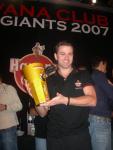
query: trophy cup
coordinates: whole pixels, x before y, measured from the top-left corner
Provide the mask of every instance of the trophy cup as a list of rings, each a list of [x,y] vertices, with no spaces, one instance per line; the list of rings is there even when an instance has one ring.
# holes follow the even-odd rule
[[[34,99],[34,101],[36,105],[40,105],[42,103],[46,102],[46,101],[49,97],[49,96],[46,80],[46,76],[43,64],[41,63],[33,63],[23,66],[22,70],[23,72],[24,78],[28,81],[31,91],[31,93]]]

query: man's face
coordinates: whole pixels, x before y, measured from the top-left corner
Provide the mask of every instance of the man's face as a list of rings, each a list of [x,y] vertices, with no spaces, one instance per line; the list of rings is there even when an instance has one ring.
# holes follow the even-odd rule
[[[100,62],[101,70],[102,72],[106,73],[107,71],[107,63],[102,61]]]
[[[72,67],[73,57],[73,48],[71,46],[67,46],[63,45],[65,46],[60,46],[57,52],[58,53],[54,53],[56,54],[54,55],[57,62],[58,62],[58,66],[61,68],[68,69],[66,68],[71,68]]]
[[[103,72],[106,73],[107,71],[107,63],[104,63],[103,66]]]

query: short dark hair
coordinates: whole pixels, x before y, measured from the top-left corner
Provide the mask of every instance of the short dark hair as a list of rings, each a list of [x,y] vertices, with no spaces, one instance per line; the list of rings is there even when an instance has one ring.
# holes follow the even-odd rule
[[[107,63],[107,60],[105,56],[95,56],[92,60],[92,66],[93,68],[98,67],[100,62],[102,61],[103,63]]]
[[[57,53],[60,46],[71,46],[73,49],[74,52],[74,45],[73,47],[72,43],[66,41],[62,41],[58,43],[57,44],[55,47],[55,51],[53,52]]]

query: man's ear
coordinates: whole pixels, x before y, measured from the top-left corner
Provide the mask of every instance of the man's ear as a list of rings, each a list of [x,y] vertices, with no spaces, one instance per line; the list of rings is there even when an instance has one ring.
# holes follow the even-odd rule
[[[54,57],[57,62],[57,57],[56,53],[54,53]]]

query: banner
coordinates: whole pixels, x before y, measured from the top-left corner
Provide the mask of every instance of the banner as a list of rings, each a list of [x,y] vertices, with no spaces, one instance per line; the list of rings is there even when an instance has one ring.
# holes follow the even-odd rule
[[[113,69],[113,12],[108,11],[103,9],[94,8],[93,6],[79,5],[75,3],[77,2],[71,4],[71,2],[65,4],[61,3],[57,4],[58,3],[37,2],[39,1],[31,2],[26,2],[20,3],[16,2],[11,3],[5,2],[0,2],[0,35],[1,39],[0,44],[1,57],[0,65],[0,69],[4,74],[5,82],[10,82],[16,86],[20,96],[23,105],[23,109],[18,116],[19,116],[19,119],[21,130],[27,133],[27,114],[30,100],[30,96],[26,94],[23,77],[21,72],[22,66],[29,63],[34,61],[41,62],[46,64],[50,64],[54,61],[53,53],[55,45],[60,41],[65,40],[71,42],[75,47],[75,64],[81,65],[90,65],[90,60],[97,55],[102,55],[106,56],[109,62],[109,64]],[[43,49],[43,45],[45,49],[42,54],[37,57],[34,54],[33,48],[36,43],[39,49]]]
[[[112,67],[113,53],[113,43],[112,45],[113,37],[113,13],[103,9],[99,9],[89,6],[85,7],[78,5],[74,4],[62,4],[42,2],[28,2],[20,3],[16,2],[12,3],[6,3],[0,2],[0,22],[1,44],[1,52],[3,52],[2,57],[1,67],[5,69],[2,69],[8,72],[11,58],[20,59],[27,55],[32,53],[32,48],[37,41],[42,45],[45,45],[45,50],[43,54],[49,58],[53,61],[53,54],[54,46],[60,41],[65,40],[69,41],[73,43],[75,47],[75,53],[77,57],[74,58],[78,59],[79,58],[79,63],[84,63],[88,64],[93,57],[97,55],[105,55],[109,61]],[[78,60],[75,60],[76,63]]]

